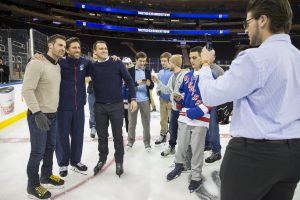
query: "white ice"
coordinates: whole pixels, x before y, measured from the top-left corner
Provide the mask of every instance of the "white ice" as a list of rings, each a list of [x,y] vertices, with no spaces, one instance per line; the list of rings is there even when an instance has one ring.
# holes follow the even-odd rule
[[[159,118],[159,112],[151,112],[151,123],[152,149],[151,153],[146,153],[142,140],[142,125],[139,117],[137,128],[137,140],[130,152],[125,152],[124,165],[124,174],[119,178],[115,173],[115,164],[113,156],[114,152],[112,139],[110,136],[109,145],[110,152],[105,166],[97,176],[93,176],[93,169],[98,160],[97,140],[92,140],[89,136],[90,130],[88,126],[89,113],[86,105],[86,116],[84,145],[83,149],[82,162],[88,166],[88,175],[82,175],[69,170],[69,174],[65,179],[65,185],[64,189],[57,190],[51,189],[52,199],[67,200],[81,200],[85,199],[94,200],[98,199],[107,200],[191,200],[207,199],[199,197],[198,192],[190,193],[188,190],[188,173],[184,173],[174,181],[166,182],[166,174],[172,170],[174,157],[164,158],[160,156],[161,151],[167,147],[167,143],[163,145],[155,146],[154,141],[159,135],[160,127]],[[0,200],[20,200],[27,199],[27,195],[26,191],[27,181],[26,168],[30,151],[29,133],[26,119],[23,119],[1,130],[0,131],[0,153],[1,157],[0,172]],[[212,172],[219,171],[221,160],[211,164],[204,163],[203,170],[203,174],[205,178],[204,187],[213,197],[217,197],[219,192],[217,186],[211,176]],[[222,154],[224,154],[225,147],[229,140],[229,125],[221,125],[220,128],[222,148]],[[293,200],[300,200],[300,186],[298,185]],[[55,156],[54,158],[53,173],[58,175],[58,168]],[[126,144],[127,135],[124,126],[124,144]],[[156,105],[159,105],[157,96],[155,96]],[[209,156],[211,152],[205,152],[205,157]],[[111,130],[109,130],[111,137]]]

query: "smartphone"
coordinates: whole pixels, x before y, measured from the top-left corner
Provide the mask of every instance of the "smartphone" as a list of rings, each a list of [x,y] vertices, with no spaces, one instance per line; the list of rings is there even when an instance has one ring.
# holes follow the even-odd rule
[[[211,35],[207,34],[205,34],[206,49],[210,51],[213,49],[212,43],[212,39]]]

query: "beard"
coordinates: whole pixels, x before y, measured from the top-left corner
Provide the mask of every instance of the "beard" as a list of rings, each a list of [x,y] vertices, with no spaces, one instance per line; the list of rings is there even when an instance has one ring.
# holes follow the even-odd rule
[[[68,56],[75,59],[79,59],[81,55],[80,53],[74,53],[72,54],[68,53]]]
[[[250,41],[250,45],[253,46],[259,46],[262,42],[261,34],[259,29],[258,24],[256,24],[255,31],[255,33],[252,37]]]
[[[65,56],[65,51],[59,50],[57,50],[53,49],[52,51],[52,55],[56,57],[57,58],[63,58],[61,57]]]

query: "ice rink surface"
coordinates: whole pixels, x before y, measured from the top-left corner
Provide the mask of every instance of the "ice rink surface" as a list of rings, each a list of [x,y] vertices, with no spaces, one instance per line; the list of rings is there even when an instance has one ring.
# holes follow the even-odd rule
[[[89,113],[86,105],[86,116],[84,144],[83,149],[82,162],[88,166],[88,175],[83,175],[69,170],[69,174],[65,179],[65,185],[64,189],[50,190],[52,194],[52,199],[67,200],[95,200],[99,199],[106,200],[197,200],[201,199],[206,200],[217,200],[219,191],[219,179],[218,174],[221,161],[210,164],[204,162],[203,171],[204,180],[203,185],[197,192],[189,193],[188,186],[189,173],[182,173],[181,176],[170,182],[166,182],[166,174],[172,170],[174,157],[162,158],[159,154],[167,147],[168,143],[157,145],[154,144],[155,139],[159,136],[160,130],[160,122],[159,112],[151,112],[151,139],[152,150],[150,153],[146,152],[142,140],[142,128],[140,116],[138,120],[137,131],[137,138],[132,150],[125,152],[124,165],[124,174],[119,178],[115,173],[114,151],[110,128],[109,150],[110,150],[106,164],[100,173],[93,177],[93,169],[98,160],[97,139],[92,140],[89,136],[90,130],[88,126]],[[0,153],[1,157],[0,172],[0,200],[22,200],[27,199],[26,186],[27,188],[27,181],[26,168],[30,151],[29,132],[26,119],[23,119],[1,130],[0,131]],[[220,127],[222,150],[222,155],[224,154],[225,148],[230,138],[229,125],[221,125]],[[299,183],[293,200],[300,200],[300,185]],[[58,168],[55,156],[54,159],[53,172],[58,176]],[[125,146],[127,142],[127,135],[124,125],[123,130],[124,142]],[[159,108],[158,98],[155,96],[156,106]],[[209,156],[211,152],[205,152],[205,158]]]

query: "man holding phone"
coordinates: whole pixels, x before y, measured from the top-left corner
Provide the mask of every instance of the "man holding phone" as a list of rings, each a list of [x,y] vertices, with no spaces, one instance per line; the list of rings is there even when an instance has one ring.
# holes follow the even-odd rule
[[[213,59],[213,53],[204,49],[201,54],[203,60],[201,69],[199,86],[204,103],[211,106],[219,105],[234,100],[234,110],[230,130],[231,138],[228,144],[220,169],[221,187],[221,200],[272,200],[277,199],[292,200],[298,183],[300,179],[300,115],[299,111],[300,103],[299,91],[300,87],[300,51],[292,43],[289,34],[292,23],[293,12],[288,0],[250,0],[247,9],[247,16],[244,23],[245,33],[249,35],[250,45],[259,45],[259,47],[248,49],[239,53],[226,73],[217,80],[213,80],[210,65]]]
[[[128,117],[129,117],[128,139],[127,150],[131,149],[135,141],[136,132],[135,132],[137,120],[137,115],[140,108],[141,111],[141,116],[143,128],[143,138],[146,151],[149,152],[151,151],[150,138],[150,102],[151,102],[149,90],[154,88],[154,84],[151,79],[151,74],[150,70],[146,69],[145,65],[147,57],[146,53],[142,52],[138,52],[135,57],[136,61],[136,66],[131,68],[128,70],[135,84],[136,88],[136,95],[138,107],[134,112],[130,112]],[[131,98],[129,94],[129,101]]]

